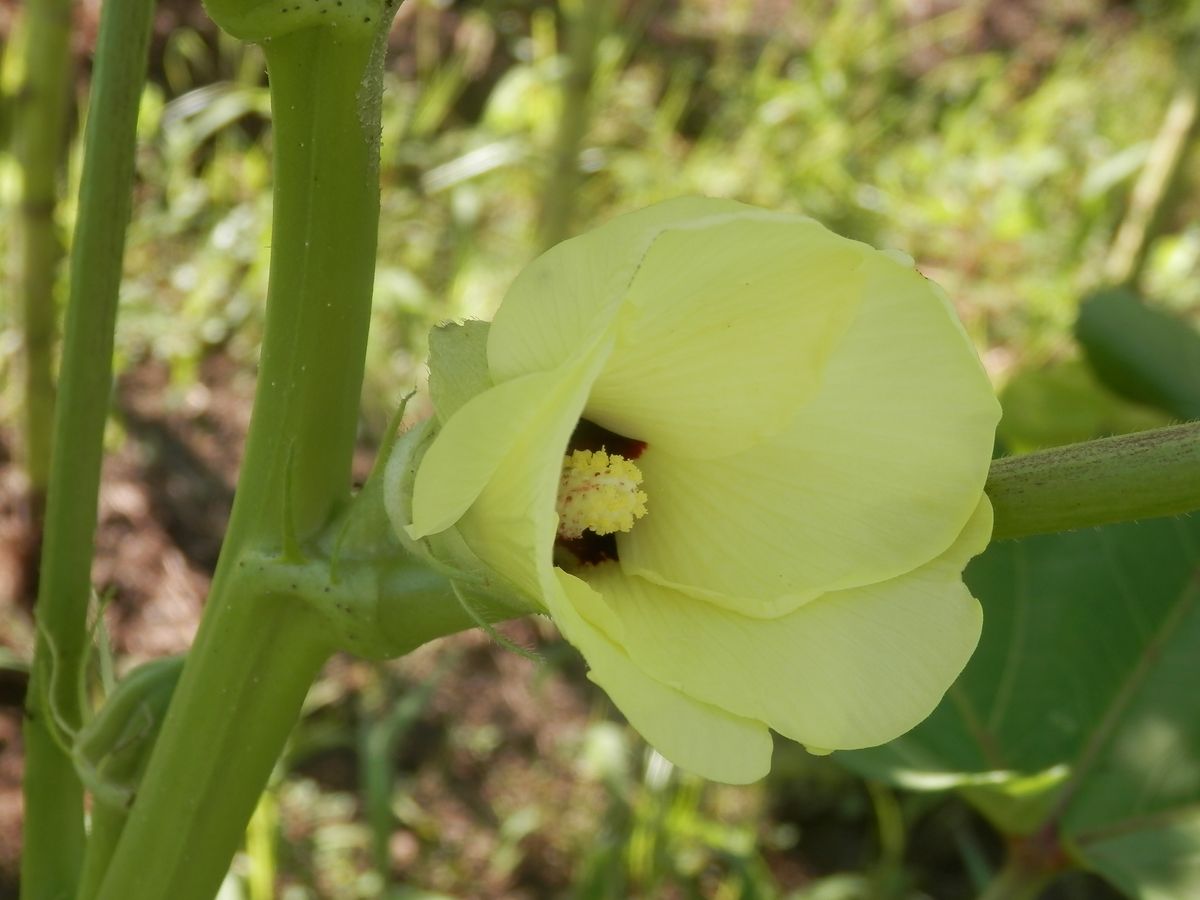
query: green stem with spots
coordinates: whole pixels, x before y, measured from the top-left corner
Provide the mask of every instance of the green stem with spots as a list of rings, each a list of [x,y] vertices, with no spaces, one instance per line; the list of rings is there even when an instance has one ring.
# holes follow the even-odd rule
[[[1200,509],[1200,421],[1072,445],[994,461],[985,488],[995,510],[994,540],[1070,530],[1144,518],[1179,515]]]
[[[266,324],[255,405],[231,520],[202,624],[100,892],[100,900],[209,900],[216,892],[272,768],[297,717],[309,685],[335,645],[325,621],[288,587],[265,581],[246,558],[278,556],[287,546],[309,545],[348,497],[373,277],[379,202],[377,170],[383,33],[375,28],[300,29],[265,41],[274,113],[275,187],[273,249]]]

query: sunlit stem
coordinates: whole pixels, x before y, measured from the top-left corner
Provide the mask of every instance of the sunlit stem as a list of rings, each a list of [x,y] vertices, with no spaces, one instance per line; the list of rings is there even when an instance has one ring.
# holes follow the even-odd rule
[[[246,839],[246,854],[250,863],[250,871],[247,878],[248,900],[272,900],[276,897],[277,841],[279,822],[279,806],[276,788],[272,787],[262,793],[247,830]]]

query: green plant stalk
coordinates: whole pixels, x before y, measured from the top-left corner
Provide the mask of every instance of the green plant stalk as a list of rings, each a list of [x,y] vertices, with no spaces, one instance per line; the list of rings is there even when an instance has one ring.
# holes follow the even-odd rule
[[[254,412],[233,512],[206,612],[99,896],[104,900],[209,900],[215,894],[318,668],[333,649],[325,622],[295,597],[269,588],[244,561],[249,555],[275,552],[312,538],[348,496],[372,286],[379,203],[377,174],[382,47],[374,30],[310,28],[265,42],[274,111],[275,176],[273,250],[267,316]]]
[[[250,862],[250,871],[247,877],[247,900],[273,900],[276,896],[276,872],[277,868],[276,849],[279,826],[279,805],[275,787],[262,792],[246,832],[246,854]]]
[[[55,219],[59,170],[65,154],[68,89],[72,68],[69,52],[71,0],[41,0],[25,6],[20,53],[25,72],[16,94],[14,149],[21,177],[19,236],[21,255],[18,271],[23,310],[24,367],[24,465],[29,479],[33,525],[39,529],[49,471],[54,409],[53,355],[56,336],[55,283],[62,250]]]
[[[1177,515],[1200,509],[1200,422],[1196,422],[1082,443],[994,461],[985,488],[995,510],[994,540],[1001,540],[1154,517]]]
[[[98,803],[92,810],[90,818],[90,825],[84,862],[75,900],[91,900],[97,895],[127,818],[126,812]]]
[[[133,900],[170,897],[209,900],[215,896],[273,766],[297,717],[308,687],[332,648],[321,638],[320,624],[295,598],[260,594],[252,584],[243,592],[226,590],[219,595],[223,605],[205,619],[205,631],[197,638],[195,659],[190,659],[97,896]]]
[[[570,236],[570,227],[577,200],[579,177],[579,153],[590,122],[592,88],[595,72],[597,47],[608,27],[610,0],[583,0],[571,14],[567,27],[568,67],[563,80],[560,113],[549,173],[543,191],[539,235],[540,245],[545,249]]]
[[[1133,286],[1139,280],[1155,236],[1155,232],[1174,196],[1171,190],[1197,129],[1200,100],[1200,45],[1190,44],[1180,53],[1186,61],[1181,67],[1180,82],[1169,104],[1161,126],[1152,143],[1148,157],[1131,194],[1125,216],[1120,225],[1104,265],[1104,276],[1111,283]]]
[[[83,789],[66,751],[56,738],[54,728],[79,729],[86,709],[82,686],[89,641],[87,616],[91,590],[90,577],[104,428],[109,405],[112,348],[134,160],[137,113],[144,79],[153,3],[149,0],[125,0],[104,4],[99,31],[76,228],[70,259],[70,288],[54,433],[55,452],[51,464],[37,612],[39,632],[26,706],[24,795],[25,817],[21,881],[23,899],[73,897],[84,853]]]
[[[127,818],[128,811],[180,675],[184,658],[168,657],[137,667],[112,688],[100,709],[76,736],[72,756],[85,787],[92,794],[90,825],[81,879],[75,900],[92,900],[98,891]]]

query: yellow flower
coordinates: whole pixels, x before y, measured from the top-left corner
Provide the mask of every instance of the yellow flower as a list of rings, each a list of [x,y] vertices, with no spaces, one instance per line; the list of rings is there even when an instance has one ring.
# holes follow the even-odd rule
[[[659,752],[683,768],[726,782],[752,782],[770,769],[770,728],[821,753],[890,741],[927,716],[965,664],[978,639],[982,612],[961,581],[963,565],[990,539],[991,511],[983,492],[998,411],[987,377],[942,292],[904,261],[833,234],[812,220],[717,200],[685,198],[626,215],[549,251],[521,272],[486,336],[488,386],[450,413],[419,465],[410,513],[392,512],[413,539],[453,529],[479,559],[547,611],[589,662],[591,676]]]

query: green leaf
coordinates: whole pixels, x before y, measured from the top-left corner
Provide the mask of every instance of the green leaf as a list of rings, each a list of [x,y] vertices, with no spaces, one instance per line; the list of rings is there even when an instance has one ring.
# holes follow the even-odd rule
[[[432,330],[429,340],[430,350],[430,391],[438,420],[444,424],[453,413],[478,393],[492,386],[487,359],[487,344],[490,322],[470,320],[462,323],[445,323]]]
[[[855,770],[914,788],[956,787],[1002,830],[1010,834],[1056,833],[1068,855],[1139,898],[1200,897],[1200,611],[1200,520],[1178,518],[994,544],[967,569],[967,582],[986,608],[983,638],[974,658],[932,717],[907,735],[882,747],[837,756]]]
[[[1009,451],[1018,453],[1070,444],[1105,436],[1143,431],[1170,424],[1170,418],[1157,410],[1127,401],[1103,385],[1089,367],[1079,360],[1071,360],[1040,367],[1023,369],[1015,374],[1001,393],[1003,416],[998,428],[998,436]]]
[[[1200,334],[1186,322],[1147,305],[1128,289],[1110,289],[1092,295],[1083,302],[1076,328],[1076,334],[1094,371],[1109,388],[1130,399],[1156,407],[1184,419],[1200,419]]]

